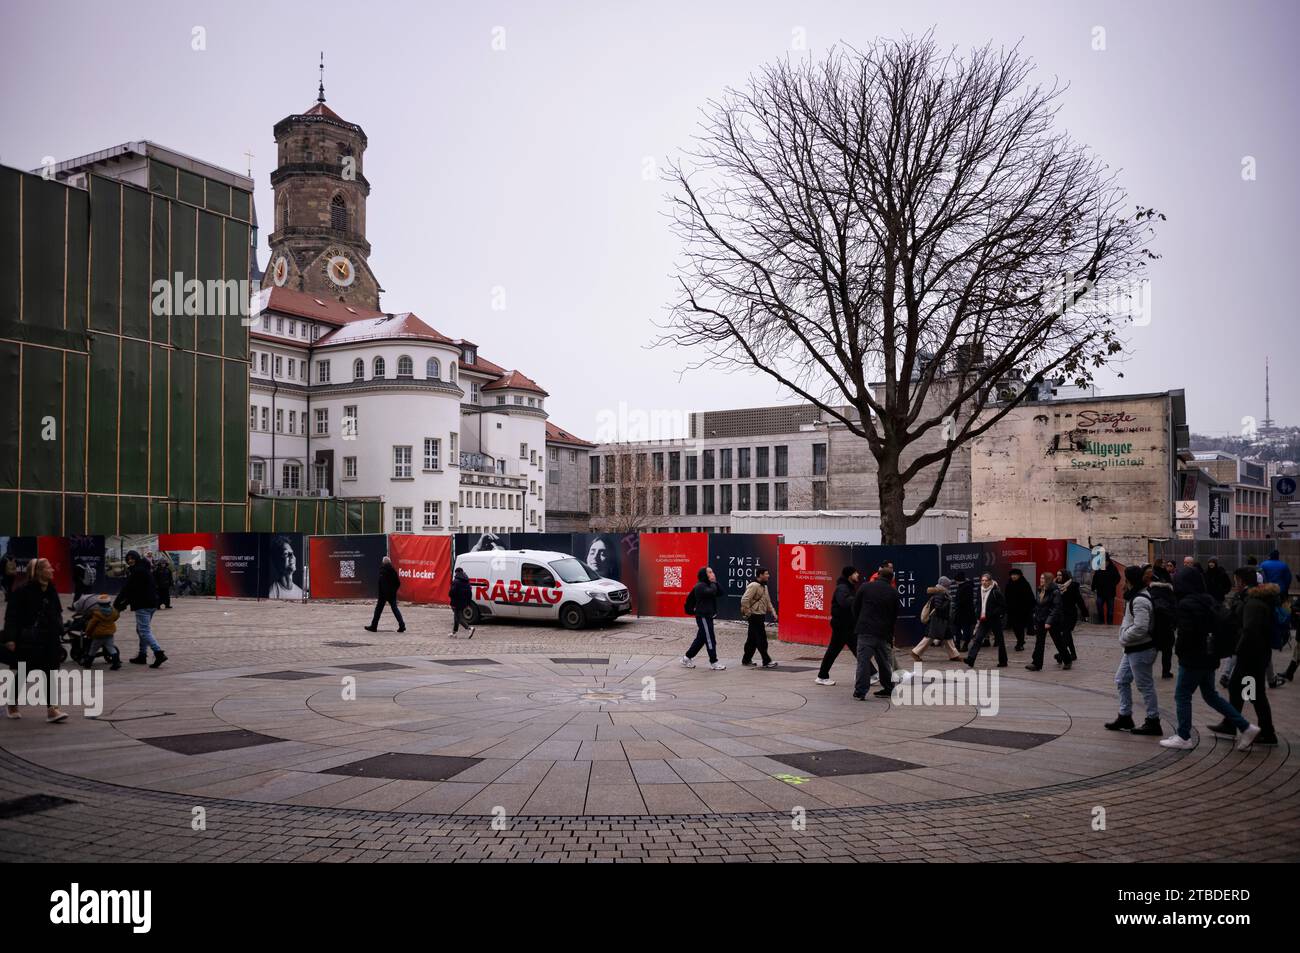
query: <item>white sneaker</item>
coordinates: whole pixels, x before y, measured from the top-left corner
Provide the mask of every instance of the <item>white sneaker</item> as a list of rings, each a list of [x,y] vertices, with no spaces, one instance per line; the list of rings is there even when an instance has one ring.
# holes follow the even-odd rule
[[[1250,749],[1255,739],[1261,733],[1261,728],[1255,724],[1251,724],[1246,730],[1242,732],[1236,747],[1241,751],[1245,751]]]
[[[681,656],[680,662],[683,667],[690,668],[695,668],[696,666],[693,660],[685,656]]]
[[[1165,747],[1180,750],[1190,750],[1195,747],[1195,743],[1190,739],[1183,739],[1176,734],[1161,740],[1159,744]]]
[[[709,669],[717,671],[724,670],[728,667],[726,665],[720,662],[714,662],[710,664]]]
[[[880,679],[877,674],[873,674],[870,679],[869,685],[877,685],[880,683]]]
[[[833,686],[837,683],[829,678],[823,678],[819,677],[814,680],[817,685],[828,686]]]

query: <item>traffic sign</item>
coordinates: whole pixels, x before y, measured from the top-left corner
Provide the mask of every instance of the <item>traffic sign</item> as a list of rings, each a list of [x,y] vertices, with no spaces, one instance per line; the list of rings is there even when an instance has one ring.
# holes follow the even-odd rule
[[[1288,499],[1295,496],[1297,489],[1297,481],[1295,477],[1285,475],[1274,477],[1273,488],[1273,494],[1275,498],[1279,498]]]

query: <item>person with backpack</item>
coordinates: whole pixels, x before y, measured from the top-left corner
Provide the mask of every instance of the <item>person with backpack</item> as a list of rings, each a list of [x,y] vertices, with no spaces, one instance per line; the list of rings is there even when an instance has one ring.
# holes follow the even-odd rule
[[[1129,565],[1125,570],[1123,595],[1125,607],[1120,627],[1119,638],[1122,656],[1115,678],[1119,699],[1119,714],[1115,720],[1103,726],[1109,731],[1128,730],[1133,734],[1159,737],[1163,735],[1159,712],[1158,697],[1154,683],[1153,668],[1158,651],[1155,639],[1154,604],[1147,590],[1151,570]],[[1142,726],[1135,726],[1133,719],[1132,685],[1135,681],[1146,707],[1146,717]]]
[[[747,667],[754,665],[753,658],[755,651],[761,656],[763,668],[775,668],[778,664],[769,656],[766,629],[766,621],[769,614],[776,617],[767,587],[769,576],[768,570],[758,566],[753,580],[748,584],[740,602],[740,610],[741,618],[746,620],[748,628],[741,664]]]
[[[133,612],[139,645],[137,655],[129,659],[129,663],[142,665],[147,663],[147,653],[151,648],[154,653],[154,660],[150,667],[157,670],[168,658],[154,636],[152,630],[152,620],[157,607],[156,589],[151,568],[138,552],[133,550],[126,553],[125,560],[128,571],[126,582],[114,602],[114,607],[120,611],[128,606]]]
[[[694,658],[700,650],[706,648],[711,670],[725,670],[726,666],[718,660],[714,622],[717,612],[717,601],[721,596],[721,590],[713,570],[709,567],[702,567],[697,574],[697,582],[686,598],[685,607],[686,615],[694,615],[697,626],[697,636],[680,660],[682,667],[695,668]]]
[[[830,678],[830,669],[842,649],[847,648],[856,659],[856,648],[855,619],[853,612],[854,597],[861,578],[859,571],[854,566],[846,566],[842,570],[833,593],[830,618],[831,632],[830,642],[823,656],[815,683],[822,686],[833,686],[837,683]]]
[[[399,625],[398,633],[405,633],[406,627],[397,602],[397,595],[401,584],[400,577],[389,556],[383,556],[380,569],[377,590],[377,600],[374,610],[371,625],[362,627],[367,631],[376,632],[384,607],[389,606]]]
[[[926,626],[925,635],[917,645],[911,649],[911,657],[919,663],[926,650],[933,644],[944,643],[949,652],[949,661],[959,661],[962,657],[958,650],[952,637],[951,611],[952,601],[948,591],[952,581],[947,577],[942,575],[934,586],[927,588],[927,603],[922,609],[920,616],[922,624]]]
[[[1192,695],[1199,690],[1203,700],[1222,715],[1240,734],[1239,750],[1247,750],[1261,732],[1260,727],[1247,721],[1242,714],[1217,692],[1214,676],[1221,658],[1231,653],[1233,647],[1224,636],[1230,633],[1231,614],[1225,611],[1220,615],[1212,598],[1205,590],[1203,574],[1194,567],[1183,567],[1174,579],[1174,590],[1177,597],[1177,636],[1174,650],[1179,662],[1175,692],[1176,732],[1159,743],[1164,747],[1188,751],[1196,746],[1191,739]]]
[[[1147,584],[1147,593],[1152,600],[1155,612],[1156,640],[1161,660],[1161,677],[1165,679],[1173,678],[1172,664],[1176,630],[1177,600],[1174,594],[1171,576],[1164,564],[1158,562],[1151,568],[1151,576]]]
[[[1235,649],[1236,661],[1229,684],[1229,702],[1236,711],[1243,711],[1246,679],[1253,679],[1254,695],[1252,699],[1260,730],[1253,744],[1274,746],[1278,744],[1267,696],[1267,665],[1272,653],[1276,611],[1280,603],[1278,587],[1271,583],[1253,585],[1253,571],[1240,568],[1234,575],[1236,584],[1229,597],[1227,611],[1231,613],[1239,633]],[[1238,727],[1226,717],[1217,724],[1209,726],[1210,732],[1234,737]]]
[[[1005,591],[1005,597],[1007,608],[1007,625],[1016,635],[1015,651],[1022,651],[1025,646],[1026,632],[1032,628],[1036,599],[1033,587],[1019,568],[1012,568],[1009,574],[1009,578]]]
[[[874,662],[881,685],[875,697],[891,697],[893,683],[892,646],[899,605],[898,595],[893,586],[893,569],[884,566],[878,570],[875,580],[860,586],[854,598],[855,629],[858,639],[854,699],[864,700],[871,683],[871,670]]]
[[[973,668],[982,645],[986,644],[991,631],[998,651],[998,660],[997,667],[1007,667],[1008,663],[1004,634],[1004,624],[1006,609],[1005,599],[990,572],[984,572],[981,577],[978,597],[979,615],[977,627],[964,663],[969,667]]]
[[[1045,640],[1049,635],[1057,651],[1056,660],[1066,659],[1065,668],[1069,668],[1069,655],[1061,635],[1062,627],[1062,614],[1060,593],[1051,572],[1045,572],[1041,574],[1034,614],[1035,645],[1030,664],[1025,666],[1028,671],[1040,671],[1043,666]]]
[[[452,581],[449,587],[449,600],[453,615],[453,629],[450,637],[456,638],[461,624],[461,612],[473,602],[471,583],[465,570],[458,567],[454,572]],[[471,639],[476,631],[473,626],[466,624]]]

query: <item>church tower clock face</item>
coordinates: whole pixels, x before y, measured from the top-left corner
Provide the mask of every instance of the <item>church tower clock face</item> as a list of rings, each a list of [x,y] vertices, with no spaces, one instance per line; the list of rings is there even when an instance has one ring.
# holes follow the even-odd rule
[[[351,261],[345,255],[335,255],[328,259],[326,266],[327,277],[338,287],[348,287],[353,283],[356,277],[356,271]]]
[[[272,263],[272,277],[274,284],[278,287],[283,287],[287,281],[289,272],[287,259],[282,255],[278,255]]]

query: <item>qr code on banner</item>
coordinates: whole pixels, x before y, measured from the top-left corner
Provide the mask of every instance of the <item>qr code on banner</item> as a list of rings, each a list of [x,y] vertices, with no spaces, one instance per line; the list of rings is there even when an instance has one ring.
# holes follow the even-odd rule
[[[681,588],[682,584],[682,567],[678,566],[663,566],[663,586],[668,589]]]
[[[340,579],[350,579],[355,577],[355,562],[352,560],[340,560]]]
[[[824,611],[824,590],[822,586],[818,585],[804,585],[804,610],[820,611]]]

